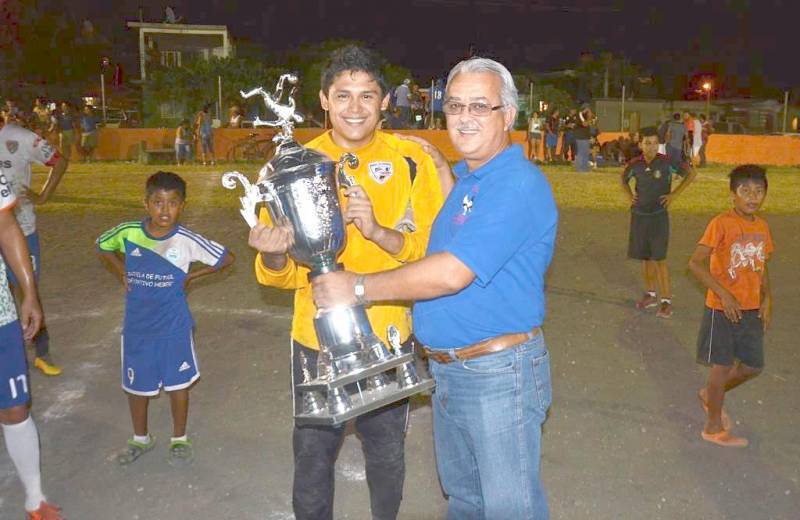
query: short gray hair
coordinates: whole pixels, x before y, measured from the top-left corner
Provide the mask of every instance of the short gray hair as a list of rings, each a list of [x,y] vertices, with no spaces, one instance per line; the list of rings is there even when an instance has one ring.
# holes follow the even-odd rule
[[[518,110],[518,92],[511,74],[505,66],[494,60],[486,58],[475,57],[464,60],[460,62],[451,69],[447,79],[448,86],[455,76],[461,73],[489,73],[497,75],[501,82],[500,98],[506,112],[510,106]]]

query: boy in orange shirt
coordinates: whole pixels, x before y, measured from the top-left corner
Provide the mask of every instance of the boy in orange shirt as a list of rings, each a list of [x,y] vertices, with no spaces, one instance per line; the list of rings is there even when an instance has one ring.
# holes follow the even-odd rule
[[[756,165],[744,165],[736,168],[729,175],[733,209],[714,217],[709,224],[689,262],[690,271],[708,288],[705,304],[705,310],[698,340],[697,361],[711,367],[706,387],[697,393],[708,416],[701,435],[704,440],[726,447],[747,447],[748,439],[730,434],[731,420],[723,410],[723,401],[726,392],[757,376],[764,366],[763,335],[771,319],[771,294],[766,263],[774,248],[767,222],[756,215],[764,200],[767,190],[766,170]]]

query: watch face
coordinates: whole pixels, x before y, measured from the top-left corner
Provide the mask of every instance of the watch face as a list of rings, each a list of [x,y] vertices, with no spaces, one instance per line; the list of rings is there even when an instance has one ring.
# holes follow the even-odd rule
[[[357,297],[363,297],[365,294],[364,280],[363,276],[361,276],[356,278],[356,281],[354,287],[354,292]]]

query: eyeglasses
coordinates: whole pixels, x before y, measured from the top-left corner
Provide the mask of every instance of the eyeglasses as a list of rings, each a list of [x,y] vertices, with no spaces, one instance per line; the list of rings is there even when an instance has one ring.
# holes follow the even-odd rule
[[[476,102],[465,104],[454,101],[446,101],[443,106],[443,112],[448,115],[458,115],[462,114],[465,107],[468,107],[469,114],[476,116],[485,116],[496,110],[503,108],[503,104],[495,106],[481,102]]]

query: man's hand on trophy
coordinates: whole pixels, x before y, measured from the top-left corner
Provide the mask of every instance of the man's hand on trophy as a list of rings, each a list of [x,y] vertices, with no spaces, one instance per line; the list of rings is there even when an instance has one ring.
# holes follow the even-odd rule
[[[354,289],[356,281],[356,274],[348,271],[335,271],[316,276],[312,280],[312,294],[315,305],[319,309],[325,309],[340,306],[352,306],[357,304],[357,300]]]
[[[248,244],[261,253],[280,255],[286,254],[294,242],[294,234],[291,225],[286,222],[282,222],[277,226],[270,226],[260,222],[255,227],[251,228],[248,239]]]
[[[346,223],[354,223],[364,237],[371,241],[375,241],[383,229],[377,221],[375,217],[373,207],[368,195],[362,186],[356,185],[345,189],[344,193],[347,198],[347,203],[344,212],[344,216]]]

